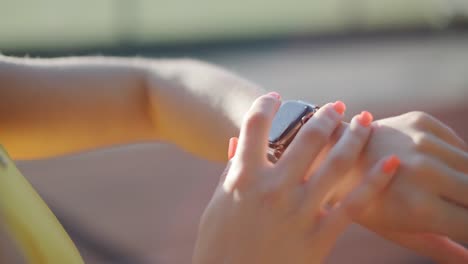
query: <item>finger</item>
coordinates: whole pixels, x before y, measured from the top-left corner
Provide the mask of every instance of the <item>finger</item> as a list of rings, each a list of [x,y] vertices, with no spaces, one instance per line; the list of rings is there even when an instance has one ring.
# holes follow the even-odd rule
[[[228,162],[225,168],[220,177],[218,185],[219,184],[223,184],[225,181],[232,163],[232,160],[230,160],[234,157],[237,147],[238,138],[236,137],[232,137],[231,139],[230,137],[229,143],[227,157],[228,155]]]
[[[330,137],[335,129],[341,122],[345,108],[344,103],[338,101],[333,104],[327,104],[320,109],[305,123],[276,165],[284,170],[283,171],[287,172],[288,178],[284,180],[287,182],[298,182],[302,180],[316,157],[328,142]]]
[[[433,215],[431,215],[431,219],[428,219],[432,228],[432,232],[447,236],[455,240],[460,241],[464,243],[468,243],[468,209],[455,205],[452,203],[442,200],[437,200],[433,206],[435,207],[435,211]]]
[[[359,157],[371,133],[371,129],[370,125],[373,119],[372,115],[368,112],[364,111],[360,115],[356,115],[351,121],[350,125],[334,147],[330,151],[322,164],[310,179],[307,184],[309,191],[314,193],[314,196],[319,199],[329,193],[334,186],[342,180],[344,175],[353,168]]]
[[[352,219],[357,219],[368,207],[386,188],[389,184],[399,166],[400,162],[396,156],[391,156],[378,162],[376,166],[374,166],[361,184],[346,197],[340,205],[332,209],[328,215],[322,220],[321,227],[322,232],[332,235],[336,232],[345,228]]]
[[[420,164],[415,166],[422,168],[422,174],[425,174],[425,177],[432,180],[430,182],[435,189],[439,192],[438,194],[445,199],[468,208],[468,197],[467,193],[468,187],[468,174],[455,170],[438,160],[431,157],[425,157],[418,160]]]
[[[228,155],[228,160],[232,159],[234,156],[237,149],[238,139],[237,137],[232,137],[231,139],[230,137],[229,143],[227,157]]]
[[[411,234],[395,232],[383,235],[388,239],[397,243],[422,255],[430,258],[438,263],[456,264],[461,263],[468,263],[468,250],[459,244],[448,238],[443,236],[428,233],[428,234],[419,233]]]
[[[451,145],[458,148],[465,150],[467,150],[467,145],[465,141],[461,139],[455,131],[440,121],[436,119],[433,120],[435,121],[437,125],[428,129],[435,135],[439,137],[446,142]]]
[[[225,168],[220,176],[219,180],[218,185],[221,185],[225,183],[227,179],[230,168],[232,164],[232,160],[229,160],[227,163]],[[231,181],[232,183],[232,180]]]
[[[331,210],[327,212],[322,209],[322,214],[320,222],[318,227],[318,231],[316,234],[320,241],[325,241],[329,240],[331,242],[335,241],[336,238],[340,236],[353,221],[346,211],[338,207]]]
[[[428,114],[421,114],[419,118],[421,122],[418,122],[418,126],[423,129],[427,130],[436,136],[440,138],[449,144],[455,147],[467,150],[467,144],[454,132],[455,131],[434,117]]]
[[[468,173],[468,153],[462,150],[451,145],[437,137],[431,134],[422,134],[415,138],[416,144],[422,152],[428,153],[432,156],[438,158],[452,168],[461,172]]]
[[[237,149],[238,158],[246,165],[257,165],[261,162],[266,161],[266,156],[268,144],[268,136],[272,121],[272,120],[280,105],[280,98],[278,94],[274,92],[261,96],[255,100],[251,107],[245,116],[241,129]]]
[[[320,243],[320,247],[323,252],[329,252],[336,243],[336,241],[340,235],[342,235],[346,229],[352,222],[352,220],[349,216],[345,210],[335,209],[328,212],[323,212],[321,216],[321,222],[316,229],[318,231],[313,233],[313,234]]]

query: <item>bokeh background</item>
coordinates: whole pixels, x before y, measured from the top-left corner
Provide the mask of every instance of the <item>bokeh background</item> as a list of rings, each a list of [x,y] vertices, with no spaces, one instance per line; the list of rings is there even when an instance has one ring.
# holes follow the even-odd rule
[[[79,55],[96,55],[160,57],[193,57],[221,65],[259,84],[268,90],[276,90],[289,99],[298,98],[319,104],[340,99],[347,102],[350,114],[367,108],[380,118],[414,110],[423,110],[440,118],[455,129],[463,139],[468,140],[468,0],[299,0],[282,1],[252,0],[223,1],[137,0],[63,1],[55,0],[30,1],[22,0],[0,0],[0,53],[14,56],[49,57]],[[196,158],[169,144],[154,143],[117,147],[39,161],[18,161],[20,169],[44,197],[69,231],[88,263],[189,263],[199,217],[216,183],[223,166]],[[341,239],[328,263],[429,263],[429,261],[378,237],[354,225]],[[0,256],[1,263],[24,263],[11,241],[2,233]]]

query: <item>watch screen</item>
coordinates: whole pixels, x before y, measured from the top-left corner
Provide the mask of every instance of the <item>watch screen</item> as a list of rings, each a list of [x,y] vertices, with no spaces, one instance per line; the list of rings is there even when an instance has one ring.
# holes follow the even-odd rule
[[[302,117],[313,111],[313,108],[309,105],[299,101],[285,101],[281,106],[275,116],[273,120],[271,129],[269,135],[269,142],[275,142],[279,140],[284,136],[299,122],[301,122]]]

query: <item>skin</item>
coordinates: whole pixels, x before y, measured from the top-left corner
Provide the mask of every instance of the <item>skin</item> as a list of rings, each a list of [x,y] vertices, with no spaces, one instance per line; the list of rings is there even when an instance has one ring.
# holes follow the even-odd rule
[[[14,158],[25,159],[42,158],[118,144],[124,144],[138,141],[165,140],[176,144],[198,156],[212,160],[225,161],[228,138],[238,135],[243,116],[261,92],[260,88],[218,67],[194,60],[156,60],[91,57],[47,59],[25,59],[0,56],[0,122],[2,126],[0,133],[0,141]],[[468,241],[466,214],[467,170],[466,145],[451,129],[424,113],[412,112],[400,116],[375,121],[373,132],[351,176],[341,177],[329,191],[323,203],[339,201],[360,179],[370,167],[385,156],[395,154],[401,157],[403,163],[396,177],[374,208],[354,220],[385,237],[441,262],[454,263],[465,261],[468,253],[446,236],[461,241]],[[344,133],[348,124],[342,123],[334,133],[335,141]],[[315,164],[322,163],[320,157]]]
[[[227,145],[227,138],[237,135],[243,114],[261,91],[256,86],[220,68],[201,62],[190,60],[157,60],[90,57],[49,59],[23,59],[0,56],[0,97],[3,101],[0,105],[0,121],[2,125],[0,139],[11,155],[18,159],[37,159],[96,148],[139,141],[160,140],[170,141],[199,156],[212,160],[226,161],[225,152]]]
[[[424,113],[414,112],[395,117],[377,121],[373,124],[374,128],[373,140],[369,142],[366,151],[374,153],[363,160],[362,168],[366,168],[389,151],[393,152],[403,160],[395,181],[391,183],[387,192],[380,196],[366,213],[354,220],[370,229],[387,238],[430,257],[441,263],[464,263],[468,261],[467,250],[446,237],[468,244],[468,198],[466,194],[468,189],[468,154],[465,143],[450,129],[434,118]],[[385,138],[393,138],[401,144],[388,144]]]
[[[202,217],[193,259],[193,263],[322,263],[329,253],[337,238],[351,221],[351,216],[359,216],[365,209],[387,186],[396,170],[394,166],[389,173],[381,170],[384,159],[378,163],[369,171],[365,181],[344,200],[341,206],[325,212],[320,205],[326,194],[323,188],[332,187],[338,178],[336,173],[345,173],[352,168],[369,137],[372,128],[358,125],[358,117],[354,118],[345,134],[333,148],[317,171],[309,176],[309,168],[320,152],[327,144],[333,132],[339,125],[343,116],[333,109],[332,103],[321,108],[305,125],[277,164],[269,163],[265,155],[268,144],[268,134],[274,115],[280,104],[278,99],[270,95],[258,97],[245,117],[245,121],[241,129],[237,154],[231,160],[213,197]],[[332,162],[338,159],[343,160],[342,165],[338,172]],[[352,143],[356,148],[347,148]],[[310,179],[304,184],[304,178]]]
[[[468,156],[466,143],[457,136],[451,129],[435,118],[423,112],[411,112],[399,116],[378,120],[373,123],[373,133],[364,151],[358,166],[339,183],[335,185],[326,203],[334,203],[346,194],[360,179],[359,175],[366,170],[376,161],[389,153],[394,153],[401,158],[402,163],[394,180],[387,189],[370,207],[364,214],[353,220],[382,236],[399,244],[431,258],[439,263],[463,263],[468,261],[468,253],[466,249],[455,241],[467,243],[468,233],[468,203],[466,193],[468,189]]]

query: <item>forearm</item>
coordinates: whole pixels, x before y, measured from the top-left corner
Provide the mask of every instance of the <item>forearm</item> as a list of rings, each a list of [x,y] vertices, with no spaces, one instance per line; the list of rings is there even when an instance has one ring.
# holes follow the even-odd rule
[[[218,160],[225,159],[225,149],[228,137],[237,134],[241,118],[253,99],[260,94],[260,90],[253,85],[219,68],[192,60],[155,60],[91,57],[48,59],[21,59],[0,56],[0,122],[2,126],[0,133],[0,143],[4,145],[15,158],[39,158],[104,146],[140,141],[160,139],[169,140],[202,157]]]
[[[145,102],[143,81],[144,75],[137,65],[127,60],[99,58],[24,59],[0,57],[0,121],[2,128],[0,132],[0,141],[15,158],[39,158],[109,145],[129,142],[152,137],[150,119],[145,113]]]
[[[213,160],[226,160],[227,145],[229,137],[237,136],[243,116],[255,98],[262,94],[262,90],[253,84],[218,67],[197,61],[189,60],[171,60],[169,61],[153,61],[149,68],[148,79],[153,121],[157,125],[159,134],[164,139],[174,142],[189,151]]]

